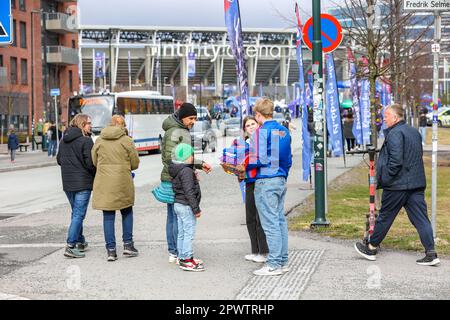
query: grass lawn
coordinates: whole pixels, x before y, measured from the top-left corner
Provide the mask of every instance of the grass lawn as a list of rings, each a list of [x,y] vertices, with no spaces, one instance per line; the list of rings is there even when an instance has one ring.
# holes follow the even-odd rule
[[[450,145],[450,128],[444,127],[446,128],[441,128],[438,128],[438,145]],[[426,143],[431,145],[432,131],[432,127],[427,127],[426,138]]]
[[[324,234],[324,235],[343,239],[362,239],[364,233],[369,204],[368,185],[368,170],[366,165],[353,169],[337,179],[329,189],[328,195],[329,211],[327,218],[331,223],[331,227],[311,230],[309,225],[314,219],[314,196],[309,197],[302,206],[298,208],[292,213],[293,217],[289,218],[289,229],[295,231],[307,231]],[[445,159],[439,159],[438,176],[437,220],[437,240],[436,247],[438,254],[450,256],[450,155]],[[399,214],[387,236],[381,246],[397,249],[420,251],[424,250],[420,242],[419,237],[415,229],[409,221],[406,213],[403,209]],[[428,206],[428,213],[431,221],[431,157],[424,157],[427,179],[426,199]]]

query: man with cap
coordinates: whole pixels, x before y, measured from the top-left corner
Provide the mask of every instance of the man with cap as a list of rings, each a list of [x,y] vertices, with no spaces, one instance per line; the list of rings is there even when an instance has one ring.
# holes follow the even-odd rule
[[[174,195],[172,187],[172,177],[170,176],[168,168],[172,159],[173,153],[178,144],[184,143],[192,146],[192,139],[189,131],[194,125],[197,120],[197,111],[194,105],[187,103],[183,103],[179,109],[165,120],[162,126],[165,133],[162,142],[161,148],[163,168],[161,175],[161,185],[152,192],[157,199],[167,203],[167,212],[166,233],[169,255],[169,262],[173,263],[177,261],[177,241],[178,233],[177,218],[174,211]],[[194,161],[194,165],[195,169],[200,169],[207,173],[211,173],[211,165],[201,161]],[[161,196],[164,197],[164,193],[168,195],[167,199],[161,200]]]

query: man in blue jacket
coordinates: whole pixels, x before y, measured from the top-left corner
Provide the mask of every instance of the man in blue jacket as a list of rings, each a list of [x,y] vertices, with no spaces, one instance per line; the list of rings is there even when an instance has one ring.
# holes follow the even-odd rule
[[[286,191],[286,182],[292,162],[291,147],[291,137],[288,129],[273,120],[274,103],[265,97],[256,102],[254,109],[255,118],[261,126],[254,134],[250,143],[250,156],[248,170],[257,168],[254,196],[262,227],[266,235],[269,252],[265,266],[258,270],[254,271],[254,275],[280,275],[288,271],[288,230],[284,207]]]
[[[420,132],[405,123],[403,108],[399,105],[395,104],[386,108],[384,120],[388,128],[384,131],[385,141],[382,147],[376,169],[377,175],[377,188],[383,188],[382,205],[375,227],[373,235],[369,238],[369,244],[356,243],[355,248],[357,252],[365,258],[372,261],[376,260],[377,248],[384,239],[399,211],[404,207],[410,220],[417,230],[422,244],[425,248],[426,256],[422,259],[416,261],[418,265],[433,266],[440,263],[435,250],[432,227],[427,214],[427,207],[424,195],[426,184],[426,178],[424,170],[422,142]]]

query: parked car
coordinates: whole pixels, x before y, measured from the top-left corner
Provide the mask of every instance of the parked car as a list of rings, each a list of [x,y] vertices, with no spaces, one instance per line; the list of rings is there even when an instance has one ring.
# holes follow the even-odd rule
[[[194,146],[195,149],[197,150],[201,149],[204,152],[210,151],[215,153],[217,146],[217,139],[215,131],[211,127],[211,123],[206,120],[202,121],[197,121],[193,127],[190,131]]]
[[[447,112],[450,111],[450,108],[445,107],[438,109],[438,126],[446,125],[450,125],[450,124],[447,119],[450,114],[450,113]],[[433,111],[429,111],[426,115],[427,119],[427,126],[432,126],[433,115]]]
[[[223,136],[238,136],[241,132],[241,118],[230,118],[224,121]]]

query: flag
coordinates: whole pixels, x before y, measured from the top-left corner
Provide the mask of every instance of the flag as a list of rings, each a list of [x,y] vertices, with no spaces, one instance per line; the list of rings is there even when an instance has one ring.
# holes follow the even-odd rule
[[[353,106],[353,112],[354,122],[352,131],[355,137],[357,145],[362,145],[363,143],[360,107],[359,103],[358,90],[358,86],[356,76],[356,62],[354,57],[350,48],[347,48],[348,60],[349,64],[349,76],[351,87],[351,91]]]
[[[305,88],[303,67],[302,48],[302,35],[301,31],[302,27],[299,12],[298,5],[296,2],[295,8],[295,12],[297,19],[296,49],[296,53],[299,70],[299,94],[298,99],[300,107],[302,111],[302,164],[303,180],[306,181],[309,179],[311,167],[310,165],[312,156],[311,149],[310,133],[308,129],[308,111],[306,107],[305,100]]]
[[[248,103],[249,98],[248,89],[248,80],[243,41],[242,34],[241,21],[239,7],[239,0],[224,0],[225,22],[227,29],[231,48],[236,61],[236,68],[240,89],[241,110],[242,120],[244,116],[252,114],[251,109]]]
[[[368,79],[362,79],[361,82],[360,110],[361,114],[361,121],[363,141],[364,145],[370,143],[371,128],[370,127],[371,122],[370,101],[370,83]]]
[[[196,53],[194,52],[190,52],[189,51],[187,64],[188,68],[188,77],[191,78],[195,77],[196,71]]]
[[[340,113],[339,104],[339,98],[336,77],[335,68],[333,59],[333,55],[331,53],[326,55],[327,71],[326,94],[326,106],[327,126],[329,134],[330,143],[332,148],[332,152],[334,156],[340,157],[343,153],[342,136],[342,130]]]

